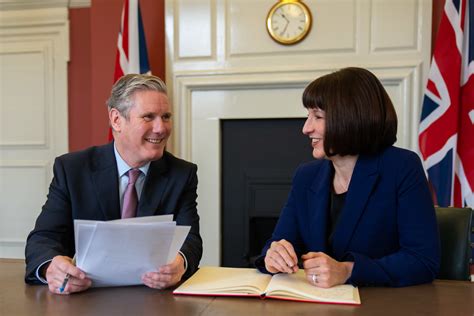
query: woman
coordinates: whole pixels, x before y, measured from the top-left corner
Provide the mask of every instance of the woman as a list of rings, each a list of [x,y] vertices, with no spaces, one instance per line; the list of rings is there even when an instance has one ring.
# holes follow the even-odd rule
[[[414,152],[392,146],[396,142],[397,122],[396,112],[388,95],[379,80],[369,71],[359,68],[346,68],[316,79],[303,92],[303,104],[309,113],[302,132],[310,138],[314,156],[317,160],[301,166],[296,172],[289,197],[273,233],[256,264],[260,271],[270,273],[292,273],[298,271],[298,261],[302,261],[307,280],[318,287],[331,287],[339,284],[350,283],[355,285],[394,286],[405,286],[433,281],[438,272],[440,259],[439,240],[435,213],[426,178],[419,158]]]

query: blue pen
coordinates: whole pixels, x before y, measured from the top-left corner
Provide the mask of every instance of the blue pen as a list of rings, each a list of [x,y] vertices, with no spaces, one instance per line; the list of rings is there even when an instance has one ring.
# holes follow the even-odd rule
[[[59,292],[62,293],[63,293],[68,282],[70,277],[70,275],[71,274],[67,273],[61,286],[59,289]],[[76,263],[76,256],[74,256],[72,260],[72,264],[75,265]]]

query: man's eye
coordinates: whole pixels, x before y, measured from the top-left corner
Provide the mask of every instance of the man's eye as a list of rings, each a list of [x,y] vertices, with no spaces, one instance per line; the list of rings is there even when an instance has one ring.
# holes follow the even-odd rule
[[[151,115],[147,115],[143,117],[144,120],[148,122],[153,120],[153,116]]]
[[[172,116],[171,113],[167,113],[163,115],[162,118],[163,121],[168,121],[170,120]]]

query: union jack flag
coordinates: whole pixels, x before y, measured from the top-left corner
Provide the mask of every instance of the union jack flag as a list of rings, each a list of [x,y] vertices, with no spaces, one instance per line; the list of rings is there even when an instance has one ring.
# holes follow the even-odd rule
[[[444,10],[437,37],[428,81],[423,102],[419,132],[419,145],[430,183],[435,194],[435,204],[442,206],[467,206],[474,207],[474,79],[474,27],[469,20],[474,17],[474,0],[446,0]]]
[[[146,42],[142,20],[139,3],[138,0],[125,0],[122,13],[120,31],[118,36],[117,47],[116,61],[115,65],[114,82],[124,75],[131,73],[140,73],[142,74],[150,72]]]
[[[146,73],[151,73],[148,60],[148,56],[146,42],[142,20],[140,8],[138,0],[125,0],[122,11],[120,31],[118,35],[114,77],[114,83],[121,77],[126,74],[135,73],[145,74]],[[113,139],[111,129],[109,129],[109,140]]]

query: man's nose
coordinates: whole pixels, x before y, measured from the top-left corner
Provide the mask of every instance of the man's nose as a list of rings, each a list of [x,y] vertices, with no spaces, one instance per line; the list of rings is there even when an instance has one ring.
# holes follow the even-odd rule
[[[162,118],[158,118],[154,121],[153,128],[153,132],[158,134],[163,133],[167,130],[167,122],[165,122]]]

